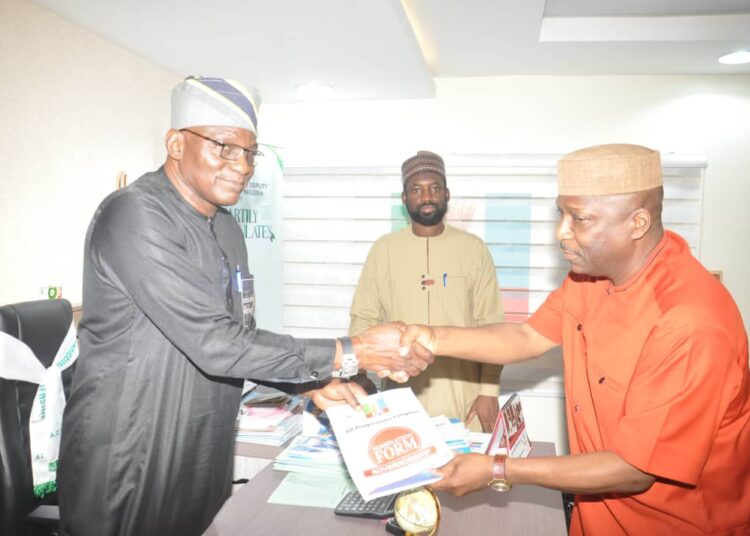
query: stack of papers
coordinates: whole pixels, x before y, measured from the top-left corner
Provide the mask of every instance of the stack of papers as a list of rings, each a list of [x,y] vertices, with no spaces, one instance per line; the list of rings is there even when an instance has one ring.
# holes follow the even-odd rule
[[[302,432],[275,459],[273,467],[277,470],[288,471],[287,475],[268,500],[269,503],[334,508],[346,494],[354,489],[338,445],[332,432],[326,415],[315,408],[314,404],[310,401],[302,416]]]
[[[331,435],[322,435],[318,436],[296,436],[291,444],[276,457],[273,468],[278,470],[324,476],[348,476],[347,469],[335,438]]]
[[[472,452],[476,453],[485,454],[492,436],[490,433],[473,432],[468,429],[460,419],[450,419],[443,415],[432,418],[432,421],[448,447],[456,453],[468,453]]]
[[[486,454],[490,443],[491,437],[491,433],[473,432],[469,432],[469,439],[470,451],[476,453],[482,454]]]
[[[275,446],[281,446],[302,430],[302,398],[298,396],[292,396],[270,388],[258,387],[246,392],[243,396],[238,416],[236,428],[236,441]]]
[[[466,453],[471,452],[470,448],[469,437],[470,431],[465,427],[463,422],[457,419],[450,419],[443,415],[432,418],[432,422],[448,447],[456,453]]]

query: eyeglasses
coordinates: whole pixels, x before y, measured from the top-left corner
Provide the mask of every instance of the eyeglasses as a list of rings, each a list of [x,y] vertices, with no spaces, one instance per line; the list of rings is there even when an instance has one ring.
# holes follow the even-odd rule
[[[254,166],[256,158],[263,156],[263,153],[255,149],[247,149],[239,145],[233,144],[226,144],[208,137],[186,128],[184,128],[179,131],[185,131],[211,142],[220,148],[220,156],[226,160],[235,161],[239,159],[244,153],[248,165]]]

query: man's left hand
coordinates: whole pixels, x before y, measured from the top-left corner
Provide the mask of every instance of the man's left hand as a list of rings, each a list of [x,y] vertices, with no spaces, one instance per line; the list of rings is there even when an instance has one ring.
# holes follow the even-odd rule
[[[305,392],[304,395],[310,397],[313,401],[320,409],[325,410],[330,406],[346,403],[355,408],[360,405],[357,399],[367,396],[366,391],[357,383],[340,380],[332,380],[321,388]]]
[[[467,413],[465,420],[467,424],[471,422],[474,417],[478,417],[482,428],[482,432],[492,432],[499,412],[499,403],[497,397],[482,395],[478,395]]]
[[[492,478],[493,462],[493,456],[470,453],[457,455],[445,465],[432,471],[435,474],[444,477],[440,480],[429,485],[433,488],[446,490],[455,495],[460,496],[485,487]]]

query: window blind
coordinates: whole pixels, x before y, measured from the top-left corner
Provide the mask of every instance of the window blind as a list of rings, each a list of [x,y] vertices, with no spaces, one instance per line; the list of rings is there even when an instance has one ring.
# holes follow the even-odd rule
[[[283,238],[284,244],[283,285],[283,331],[299,337],[328,338],[346,334],[349,324],[349,308],[362,266],[373,243],[380,236],[408,225],[408,216],[401,202],[400,168],[353,168],[321,167],[317,168],[287,168],[284,174]],[[485,241],[494,259],[507,320],[520,322],[527,318],[563,280],[569,268],[560,254],[554,234],[558,218],[556,204],[556,155],[536,155],[506,156],[447,156],[448,186],[451,192],[447,222],[477,235]],[[663,157],[665,192],[663,219],[665,227],[684,236],[696,256],[700,257],[701,204],[705,165],[703,159],[668,155]],[[505,368],[501,382],[503,390],[536,391],[562,397],[562,364],[559,349],[543,357]]]

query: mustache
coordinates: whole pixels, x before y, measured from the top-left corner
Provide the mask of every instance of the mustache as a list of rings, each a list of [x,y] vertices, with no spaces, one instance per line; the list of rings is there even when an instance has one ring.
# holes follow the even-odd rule
[[[217,176],[217,179],[237,184],[246,184],[251,180],[252,176],[243,175],[239,175],[221,174]]]
[[[431,207],[436,209],[440,208],[434,203],[424,203],[417,206],[418,210],[425,207]]]

